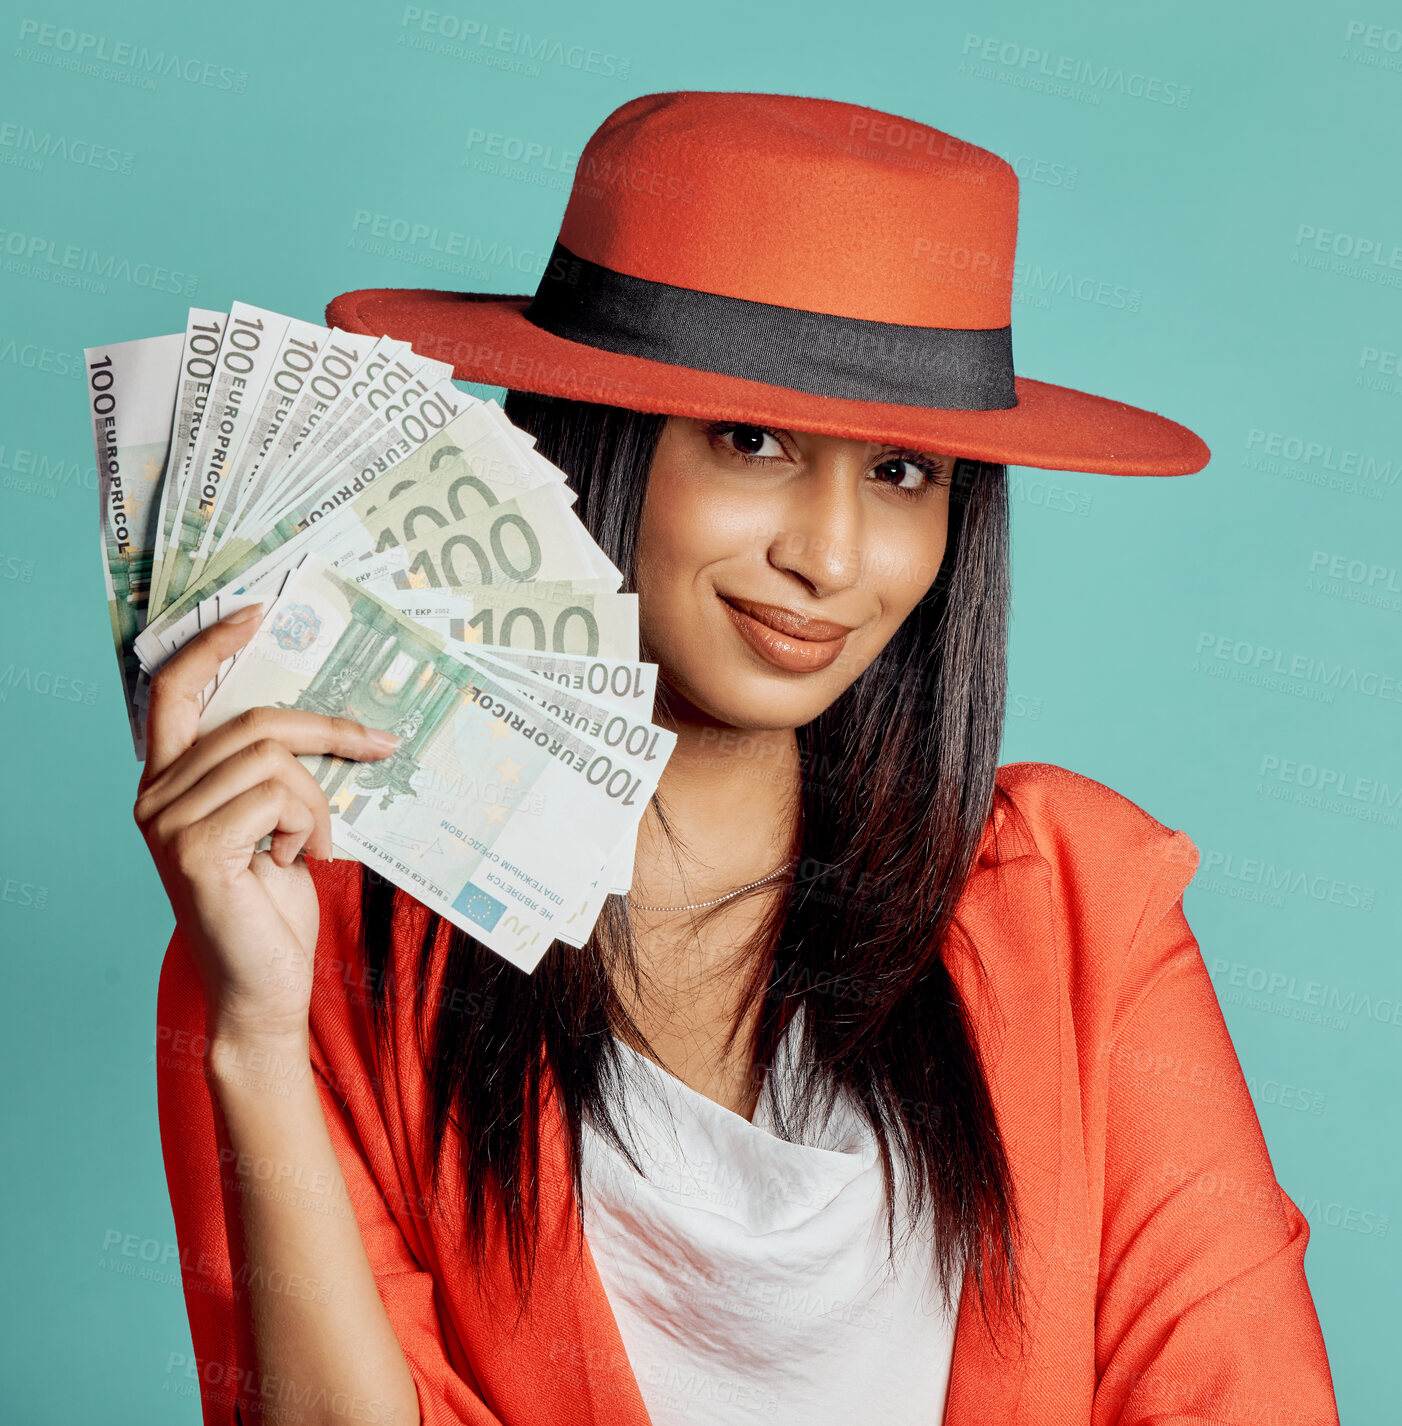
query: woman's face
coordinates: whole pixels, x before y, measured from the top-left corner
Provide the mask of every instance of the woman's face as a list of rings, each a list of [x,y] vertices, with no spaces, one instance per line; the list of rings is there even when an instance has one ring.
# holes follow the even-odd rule
[[[749,730],[796,728],[816,718],[866,669],[935,580],[946,546],[953,458],[886,445],[742,423],[671,417],[662,431],[644,502],[636,563],[642,637],[666,679],[708,721]]]

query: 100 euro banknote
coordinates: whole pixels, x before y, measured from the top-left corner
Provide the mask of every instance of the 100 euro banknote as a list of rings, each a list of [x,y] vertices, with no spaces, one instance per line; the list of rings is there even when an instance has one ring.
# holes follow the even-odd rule
[[[364,764],[326,756],[303,758],[331,802],[333,839],[348,851],[514,964],[531,972],[555,938],[581,946],[598,915],[600,879],[615,852],[635,831],[675,743],[675,735],[618,711],[602,725],[560,723],[521,691],[517,681],[447,647],[445,641],[310,554],[290,576],[247,648],[206,705],[200,725],[201,734],[254,706],[270,704],[347,718],[400,735],[400,746],[385,760]]]
[[[175,334],[85,349],[95,451],[98,459],[103,565],[111,626],[137,756],[144,759],[144,732],[138,720],[144,676],[133,647],[146,622],[158,523],[161,484],[171,441],[171,417],[179,376],[183,337]]]

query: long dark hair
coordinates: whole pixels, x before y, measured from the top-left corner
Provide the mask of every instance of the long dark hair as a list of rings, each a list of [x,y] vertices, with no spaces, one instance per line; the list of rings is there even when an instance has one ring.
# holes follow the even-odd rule
[[[895,1160],[904,1171],[911,1219],[929,1213],[937,1277],[949,1311],[959,1270],[972,1268],[986,1325],[990,1276],[1025,1334],[1015,1193],[967,1009],[945,965],[953,911],[992,808],[1005,701],[1009,551],[1006,470],[1002,466],[959,460],[953,478],[947,551],[931,588],[884,649],[834,704],[797,732],[801,791],[793,877],[781,887],[753,942],[736,953],[746,974],[729,1045],[758,1001],[752,1071],[762,1077],[797,1006],[805,1007],[796,1060],[805,1083],[791,1106],[777,1106],[779,1133],[797,1139],[809,1114],[825,1113],[839,1089],[849,1090],[876,1134],[887,1192],[887,1241],[894,1251]],[[428,1090],[434,1197],[438,1194],[444,1133],[451,1119],[460,1133],[468,1256],[482,1285],[488,1215],[502,1214],[519,1312],[529,1296],[540,1230],[539,1111],[546,1074],[556,1083],[577,1205],[584,1202],[579,1143],[583,1115],[632,1160],[611,1114],[623,1071],[616,1036],[650,1054],[646,1039],[625,1010],[616,987],[638,984],[638,961],[624,900],[612,895],[583,950],[555,942],[532,975],[523,974],[464,932],[429,914],[419,943],[417,985],[429,985],[435,955],[444,958],[435,1014],[416,1006]],[[634,590],[634,548],[651,462],[666,417],[604,405],[511,392],[505,411],[568,476],[578,495],[576,512]],[[363,877],[362,928],[378,1045],[391,1044],[384,990],[395,915],[411,903],[368,871]]]

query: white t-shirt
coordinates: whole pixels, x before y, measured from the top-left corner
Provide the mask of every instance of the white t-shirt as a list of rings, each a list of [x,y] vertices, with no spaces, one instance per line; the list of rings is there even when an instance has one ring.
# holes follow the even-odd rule
[[[942,1419],[955,1324],[942,1310],[926,1224],[909,1233],[903,1213],[896,1213],[896,1273],[888,1273],[883,1186],[875,1139],[844,1096],[811,1144],[790,1143],[773,1133],[773,1099],[791,1087],[796,1016],[769,1073],[752,1122],[707,1098],[619,1041],[628,1070],[625,1109],[615,1116],[648,1175],[643,1179],[585,1117],[582,1140],[585,1234],[654,1426],[763,1422],[765,1426],[851,1426],[874,1421],[937,1423]]]

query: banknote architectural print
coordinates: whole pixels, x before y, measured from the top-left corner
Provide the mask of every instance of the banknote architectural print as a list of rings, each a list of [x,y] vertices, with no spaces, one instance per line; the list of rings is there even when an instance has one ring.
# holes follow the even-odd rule
[[[333,800],[348,785],[369,790],[384,789],[379,805],[387,809],[396,795],[415,796],[413,778],[419,766],[418,755],[463,698],[462,682],[470,682],[469,671],[409,632],[404,619],[396,619],[376,600],[361,596],[352,604],[352,620],[304,693],[290,706],[347,719],[397,734],[403,740],[390,756],[378,762],[362,764],[331,758],[321,759],[314,775]],[[359,796],[339,813],[342,822],[353,824],[366,799]]]

